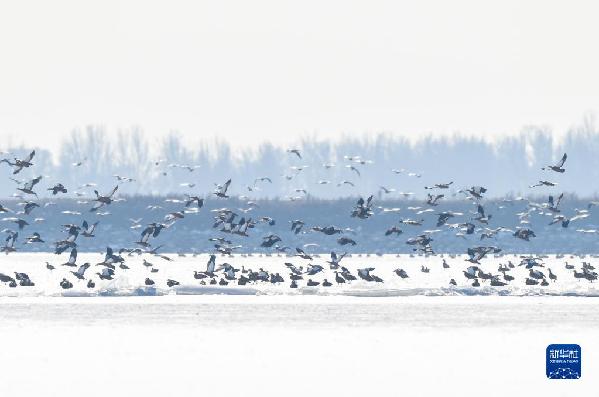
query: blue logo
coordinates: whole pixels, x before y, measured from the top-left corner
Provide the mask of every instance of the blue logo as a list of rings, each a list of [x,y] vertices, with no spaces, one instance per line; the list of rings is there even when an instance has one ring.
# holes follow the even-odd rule
[[[581,376],[581,347],[576,344],[550,344],[546,350],[546,376],[550,379],[579,379]]]

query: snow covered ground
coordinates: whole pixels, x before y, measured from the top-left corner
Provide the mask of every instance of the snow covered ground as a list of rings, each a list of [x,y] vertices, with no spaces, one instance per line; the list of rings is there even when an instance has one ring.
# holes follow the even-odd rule
[[[358,281],[329,287],[305,287],[307,279],[333,281],[335,276],[326,263],[327,256],[314,257],[313,262],[286,256],[217,257],[217,265],[227,262],[239,268],[279,272],[287,280],[282,284],[202,285],[193,276],[193,270],[205,270],[208,255],[177,257],[171,262],[152,256],[126,258],[127,270],[117,268],[114,280],[100,280],[95,274],[104,255],[79,253],[77,263],[93,263],[86,276],[96,282],[95,288],[87,288],[87,280],[77,280],[65,265],[68,255],[21,253],[0,256],[1,273],[27,272],[36,286],[11,288],[5,283],[0,284],[0,332],[3,342],[0,378],[4,381],[1,395],[24,396],[195,395],[240,396],[249,395],[272,396],[338,395],[349,396],[390,395],[431,395],[494,396],[517,395],[572,396],[593,395],[599,387],[599,299],[595,283],[573,278],[573,271],[565,268],[566,261],[580,270],[583,260],[595,264],[595,258],[544,258],[544,273],[550,267],[559,279],[546,287],[524,285],[528,273],[517,255],[483,259],[481,269],[498,275],[497,266],[511,261],[517,266],[509,272],[515,279],[507,287],[473,286],[461,272],[470,265],[463,257],[444,257],[451,268],[443,269],[441,257],[377,256],[356,255],[343,259],[342,264],[355,274],[358,268],[371,267],[384,283]],[[545,378],[545,348],[551,343],[576,343],[582,346],[582,379],[565,381],[549,380]],[[298,289],[290,289],[285,261],[299,265],[321,264],[326,270],[313,276],[305,276]],[[65,277],[75,285],[66,291],[58,284]],[[410,277],[402,280],[392,270],[402,267]],[[149,276],[156,282],[155,288],[146,287],[143,281]],[[155,273],[142,264],[143,258],[154,263]],[[179,286],[167,287],[166,279],[179,280]],[[51,271],[46,268],[46,260],[57,268]],[[430,268],[430,273],[421,272],[422,264]],[[454,277],[457,287],[447,284]]]
[[[575,278],[573,270],[565,268],[566,263],[573,265],[580,273],[582,262],[586,261],[599,268],[598,258],[571,256],[560,258],[552,256],[543,259],[544,267],[534,267],[547,275],[550,268],[558,279],[545,287],[525,285],[529,270],[519,264],[522,258],[517,255],[484,258],[479,266],[484,272],[502,276],[498,271],[499,264],[507,265],[511,261],[516,267],[507,273],[516,279],[504,287],[491,287],[489,281],[480,280],[481,287],[473,287],[471,282],[462,273],[471,263],[465,261],[465,256],[455,256],[365,255],[354,255],[343,259],[341,265],[347,267],[357,278],[357,269],[371,267],[375,269],[371,273],[383,279],[384,283],[368,282],[360,279],[340,285],[335,284],[335,273],[330,269],[326,261],[330,259],[328,255],[315,256],[311,261],[296,257],[252,255],[219,256],[216,260],[217,267],[227,262],[240,270],[235,276],[243,275],[241,269],[251,269],[257,272],[261,268],[270,273],[279,273],[286,281],[277,285],[268,282],[250,283],[239,287],[235,281],[229,281],[227,285],[210,285],[205,278],[206,285],[201,285],[201,281],[194,278],[194,271],[205,271],[209,255],[187,256],[168,255],[174,259],[170,262],[151,255],[137,256],[125,256],[127,271],[117,267],[114,280],[100,280],[97,274],[103,267],[95,265],[104,260],[104,255],[89,253],[79,253],[76,267],[61,266],[68,260],[68,252],[59,256],[49,253],[15,253],[0,256],[0,272],[13,277],[15,272],[26,272],[36,286],[9,288],[7,283],[0,284],[0,296],[77,296],[98,295],[111,296],[144,295],[234,294],[253,295],[259,294],[383,296],[432,295],[560,295],[599,296],[599,283]],[[304,274],[296,289],[290,289],[289,270],[285,265],[287,261],[306,271],[309,264],[322,266],[324,270],[312,276]],[[85,272],[85,280],[78,280],[71,272],[87,261],[93,265]],[[308,279],[321,283],[326,279],[332,283],[331,287],[306,287]],[[64,277],[73,284],[73,288],[65,290],[59,284]],[[404,269],[409,277],[402,279],[393,271],[398,268]],[[177,280],[180,284],[173,287],[167,287],[167,279]],[[150,278],[156,283],[150,287],[145,285],[145,278]],[[94,280],[95,288],[87,288],[88,279]],[[46,268],[45,262],[49,262],[56,269],[51,271]],[[149,267],[143,265],[144,258],[154,265]],[[451,268],[444,269],[442,265],[444,258]],[[214,281],[220,281],[223,277],[220,271]],[[421,272],[422,265],[428,267],[430,272]],[[456,281],[457,286],[449,286],[452,278]],[[158,271],[150,272],[152,267]]]
[[[0,333],[3,337],[2,359],[0,363],[3,396],[105,396],[120,395],[143,396],[167,395],[271,396],[340,395],[344,396],[399,395],[419,396],[423,395],[500,396],[513,395],[580,396],[595,395],[599,385],[599,304],[595,298],[563,297],[460,296],[428,297],[268,296],[202,296],[120,297],[86,298],[40,297],[0,298]],[[545,349],[549,343],[576,343],[582,346],[582,378],[578,380],[548,380],[545,376]]]

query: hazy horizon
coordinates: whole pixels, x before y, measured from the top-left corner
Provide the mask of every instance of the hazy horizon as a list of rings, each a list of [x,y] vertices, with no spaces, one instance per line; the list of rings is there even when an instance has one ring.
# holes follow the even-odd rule
[[[530,128],[519,135],[490,142],[478,137],[435,137],[414,142],[400,137],[385,135],[373,135],[363,139],[353,137],[339,142],[306,139],[293,146],[301,152],[301,158],[281,147],[264,141],[255,149],[245,148],[238,150],[225,141],[205,141],[195,145],[186,145],[184,137],[173,133],[158,140],[138,130],[109,139],[102,128],[90,127],[84,131],[74,132],[60,144],[60,150],[54,152],[41,148],[36,151],[33,165],[15,176],[7,164],[0,164],[0,172],[20,183],[41,175],[40,192],[43,196],[46,189],[60,182],[69,190],[68,197],[88,197],[94,189],[81,185],[94,182],[100,191],[105,191],[120,183],[119,194],[165,195],[190,193],[211,196],[215,185],[233,179],[230,192],[233,196],[244,195],[250,199],[267,198],[303,198],[307,195],[318,198],[332,198],[377,195],[385,188],[390,191],[382,196],[392,199],[402,197],[404,193],[421,199],[431,192],[423,187],[455,181],[446,192],[446,198],[463,196],[458,190],[482,185],[489,190],[484,197],[495,198],[507,196],[544,196],[562,193],[589,198],[597,196],[597,188],[590,181],[599,178],[599,158],[595,155],[599,144],[599,130],[590,116],[582,124],[559,139],[546,130]],[[564,153],[568,153],[566,174],[543,171],[543,167],[556,163]],[[25,157],[33,147],[19,147],[2,157]],[[0,198],[14,193],[17,183],[7,183],[0,187]],[[557,186],[529,187],[541,180],[553,181]],[[134,179],[133,183],[117,179],[116,175]]]
[[[112,128],[104,123],[90,124],[73,127],[56,139],[49,143],[42,139],[29,142],[13,134],[4,134],[0,146],[0,151],[40,149],[47,150],[52,156],[54,162],[58,161],[62,148],[72,140],[74,135],[84,135],[91,131],[101,131],[107,142],[115,143],[119,140],[119,136],[138,135],[148,141],[148,156],[159,158],[163,143],[174,136],[189,150],[217,150],[218,146],[224,145],[231,148],[233,159],[257,153],[263,145],[271,145],[279,149],[300,148],[309,143],[343,146],[344,141],[371,143],[382,138],[405,142],[415,146],[431,141],[444,141],[450,144],[461,141],[476,140],[492,146],[500,146],[502,142],[540,134],[551,138],[551,149],[559,151],[560,144],[570,136],[582,133],[592,136],[599,133],[597,122],[597,113],[589,111],[572,122],[567,129],[557,131],[545,124],[532,125],[524,125],[517,129],[501,135],[488,135],[456,131],[452,133],[436,133],[432,131],[417,134],[397,133],[386,131],[375,131],[367,133],[340,133],[335,136],[324,136],[313,132],[300,134],[284,140],[257,136],[250,142],[240,141],[236,139],[212,134],[200,134],[192,136],[175,129],[166,130],[154,135],[142,125],[133,125],[126,127]],[[1,157],[8,157],[5,153]]]

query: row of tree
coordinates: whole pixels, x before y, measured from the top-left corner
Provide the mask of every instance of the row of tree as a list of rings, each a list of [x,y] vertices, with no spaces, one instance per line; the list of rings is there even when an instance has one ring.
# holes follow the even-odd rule
[[[226,142],[205,143],[189,146],[176,134],[168,134],[158,145],[152,144],[140,129],[134,129],[109,138],[102,128],[90,126],[84,130],[73,131],[63,143],[58,153],[53,154],[42,148],[36,148],[35,166],[14,177],[22,179],[44,174],[45,186],[61,181],[73,193],[86,183],[95,183],[101,191],[108,190],[117,182],[116,175],[132,178],[135,182],[123,183],[120,191],[125,193],[162,195],[190,193],[205,195],[214,190],[214,185],[232,178],[231,193],[255,198],[296,197],[305,196],[304,189],[310,196],[324,199],[373,194],[394,198],[401,197],[399,192],[413,192],[417,198],[428,193],[422,187],[436,183],[454,181],[448,196],[465,186],[480,185],[487,187],[489,197],[570,192],[586,197],[594,196],[599,178],[599,135],[591,117],[580,126],[573,129],[558,140],[548,131],[538,128],[529,128],[520,134],[491,142],[478,138],[456,136],[451,138],[422,138],[415,142],[383,134],[368,138],[350,138],[337,143],[304,139],[292,147],[301,151],[302,159],[284,149],[265,142],[254,149],[236,150]],[[542,166],[558,161],[564,151],[569,154],[564,175],[540,170]],[[558,187],[529,189],[530,185],[540,180],[558,182]],[[4,183],[0,187],[0,195],[5,197],[14,193],[16,184]],[[2,148],[20,157],[32,148]],[[10,168],[2,163],[0,173],[10,177]],[[269,177],[272,183],[255,179]],[[382,186],[393,191],[384,194]],[[357,162],[357,156],[366,163]],[[410,172],[421,176],[408,176]],[[404,169],[401,173],[391,171]]]

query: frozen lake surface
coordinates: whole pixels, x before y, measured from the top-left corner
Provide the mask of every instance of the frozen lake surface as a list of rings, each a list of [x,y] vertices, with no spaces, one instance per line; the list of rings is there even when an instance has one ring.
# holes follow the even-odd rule
[[[0,330],[4,340],[2,365],[3,393],[12,396],[36,395],[55,396],[162,395],[166,394],[235,396],[246,395],[276,396],[335,395],[353,396],[384,395],[530,395],[561,396],[592,395],[599,386],[599,339],[599,301],[595,298],[565,297],[448,296],[440,297],[388,297],[384,298],[336,296],[204,296],[57,298],[40,297],[0,298]],[[545,348],[552,343],[576,343],[582,346],[582,378],[578,380],[548,380],[545,376]]]

